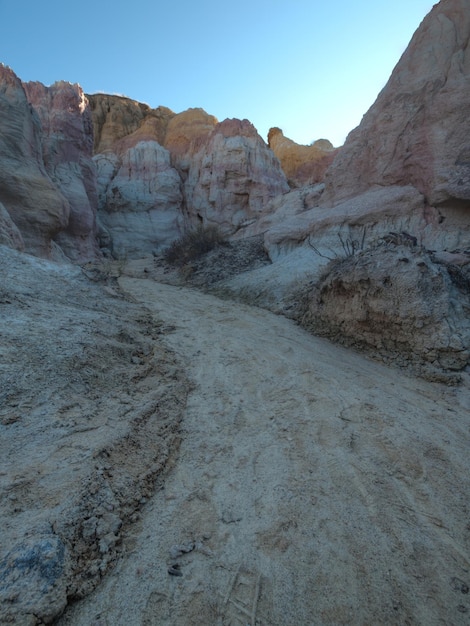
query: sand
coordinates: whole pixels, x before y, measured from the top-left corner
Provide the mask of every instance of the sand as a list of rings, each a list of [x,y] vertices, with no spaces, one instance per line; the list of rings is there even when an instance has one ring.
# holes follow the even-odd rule
[[[117,564],[92,594],[69,607],[58,623],[62,626],[197,625],[286,625],[393,624],[454,625],[470,623],[470,522],[469,517],[470,399],[468,374],[459,388],[426,382],[308,334],[291,321],[266,311],[219,299],[195,290],[124,276],[119,281],[120,288],[168,330],[161,340],[168,351],[173,353],[193,385],[181,426],[181,445],[170,471],[126,534]]]

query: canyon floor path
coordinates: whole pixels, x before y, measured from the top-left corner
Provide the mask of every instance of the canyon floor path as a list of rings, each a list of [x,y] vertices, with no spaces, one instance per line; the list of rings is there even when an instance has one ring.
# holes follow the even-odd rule
[[[187,625],[400,624],[470,624],[470,525],[469,440],[470,406],[468,381],[455,388],[428,383],[312,336],[288,320],[259,309],[219,299],[196,290],[123,276],[119,281],[122,290],[166,325],[165,343],[185,362],[194,387],[189,396],[178,456],[162,487],[147,503],[140,521],[134,525],[117,566],[91,595],[69,607],[59,623],[63,625],[128,626]]]

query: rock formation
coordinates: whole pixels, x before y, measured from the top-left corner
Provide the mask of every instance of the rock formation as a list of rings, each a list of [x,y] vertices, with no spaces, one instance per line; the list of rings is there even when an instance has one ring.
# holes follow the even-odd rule
[[[289,190],[286,178],[277,159],[248,120],[227,119],[216,126],[202,147],[192,159],[184,189],[187,211],[190,218],[195,222],[199,220],[206,224],[216,225],[227,235],[231,235],[248,222],[256,218],[270,199]]]
[[[108,235],[110,252],[119,257],[137,257],[157,251],[167,246],[181,234],[182,209],[181,180],[176,170],[170,165],[170,153],[156,141],[138,141],[135,146],[129,147],[123,154],[108,152],[94,156],[98,174],[99,206],[99,219],[101,227]]]
[[[61,81],[47,87],[37,81],[23,84],[29,102],[38,116],[41,123],[41,141],[43,161],[49,176],[69,204],[69,217],[65,229],[57,234],[56,240],[68,257],[76,261],[84,261],[95,257],[98,252],[96,233],[97,192],[95,168],[92,160],[93,152],[93,128],[88,102],[80,86]]]
[[[14,247],[23,247],[28,252],[46,257],[63,257],[63,252],[71,260],[81,262],[98,256],[96,233],[97,192],[95,170],[92,159],[93,141],[93,129],[87,101],[80,87],[62,81],[48,87],[36,82],[23,84],[9,68],[0,66],[0,96],[2,111],[2,129],[0,141],[0,160],[2,171],[0,190],[0,200],[17,230],[14,236],[11,227],[7,229],[10,235],[2,240]],[[4,232],[6,227],[2,218]]]
[[[323,182],[326,171],[333,161],[338,152],[328,140],[321,139],[316,141],[311,145],[301,145],[284,136],[281,128],[270,128],[268,135],[268,144],[280,161],[282,168],[288,179],[290,185],[294,187],[308,185]]]
[[[0,65],[0,165],[1,169],[0,192],[0,200],[20,233],[27,251],[42,256],[52,256],[52,241],[59,232],[67,227],[70,213],[70,206],[48,175],[44,165],[41,144],[41,128],[39,119],[29,103],[22,83],[10,68]]]
[[[252,294],[253,301],[296,317],[307,299],[312,298],[309,315],[315,320],[309,327],[317,330],[327,327],[327,334],[350,344],[366,346],[382,356],[421,365],[425,368],[464,369],[469,362],[468,303],[465,291],[468,285],[468,267],[470,263],[470,167],[469,163],[470,111],[468,97],[470,85],[470,0],[442,0],[424,20],[395,69],[389,82],[356,130],[351,133],[325,174],[325,190],[318,186],[307,201],[306,188],[293,191],[272,201],[258,221],[244,229],[243,236],[264,232],[265,245],[275,265],[255,271],[252,277],[237,278],[223,288],[232,293]],[[377,242],[403,237],[417,246],[416,255],[406,263],[387,252],[382,263]],[[390,285],[385,274],[387,263],[398,276]],[[272,143],[283,138],[278,132],[271,136]],[[330,259],[337,266],[325,270]],[[455,280],[464,286],[463,290],[456,287]],[[349,258],[349,265],[340,261]]]
[[[389,81],[363,119],[359,127],[350,133],[345,144],[326,174],[326,197],[331,204],[359,194],[372,186],[413,185],[422,193],[430,206],[468,206],[470,195],[470,104],[468,96],[470,77],[470,0],[441,0],[423,21],[393,72]]]
[[[164,141],[164,145],[170,152],[172,157],[172,161],[178,169],[184,178],[186,178],[192,156],[200,149],[210,133],[213,131],[218,122],[214,116],[208,114],[201,108],[191,108],[176,115],[169,121]]]
[[[286,179],[277,159],[248,121],[228,120],[220,124],[202,109],[193,109],[177,114],[163,107],[155,109],[123,97],[98,94],[87,98],[80,87],[62,81],[48,87],[36,82],[24,84],[9,70],[2,67],[4,119],[3,147],[4,177],[0,199],[18,231],[14,237],[12,227],[2,218],[2,241],[43,256],[51,256],[57,243],[70,260],[81,262],[98,255],[98,242],[105,252],[121,256],[137,256],[165,248],[180,235],[185,221],[190,225],[202,222],[219,226],[225,235],[232,235],[262,212],[269,200],[288,191]]]
[[[310,241],[324,259],[339,257],[345,253],[340,239],[361,240],[365,232],[364,246],[391,231],[402,230],[412,233],[417,231],[422,233],[418,243],[423,244],[423,238],[426,234],[426,224],[423,217],[424,211],[424,198],[412,185],[407,187],[391,187],[387,189],[374,189],[332,208],[318,206],[291,214],[285,214],[284,219],[277,219],[277,214],[264,218],[271,224],[265,235],[265,244],[273,259],[280,256],[297,246],[308,246]]]
[[[444,369],[463,369],[469,361],[468,304],[465,292],[469,284],[463,276],[464,290],[459,292],[450,279],[460,275],[457,263],[470,263],[470,158],[470,103],[468,97],[470,85],[470,0],[441,0],[423,21],[393,72],[389,81],[357,129],[352,132],[325,177],[326,189],[321,201],[326,207],[351,205],[361,200],[361,194],[375,189],[386,195],[396,186],[410,185],[422,194],[422,206],[398,199],[385,221],[375,227],[389,227],[391,237],[405,235],[424,247],[413,255],[395,255],[373,245],[367,252],[330,272],[319,287],[321,296],[314,296],[311,307],[317,326],[329,327],[328,334],[342,335],[343,341],[372,346],[379,353],[405,353],[409,361],[418,360]],[[371,225],[375,220],[371,213],[367,219]]]
[[[146,105],[122,96],[116,96],[104,94],[87,95],[90,103],[94,130],[94,153],[102,153],[108,150],[117,150],[116,143],[125,138],[136,133],[139,140],[154,140],[163,145],[166,129],[169,122],[175,114],[169,109],[165,107],[152,108]],[[135,135],[131,141],[134,145],[138,142]]]
[[[248,121],[226,120],[220,124],[202,109],[190,109],[176,115],[161,107],[155,110],[125,98],[97,95],[90,97],[96,134],[95,146],[97,153],[94,159],[98,169],[99,205],[99,221],[108,235],[115,255],[137,256],[164,248],[181,234],[184,220],[189,226],[200,223],[216,225],[228,236],[258,215],[270,199],[289,190],[286,180],[275,156]]]
[[[182,202],[181,181],[178,173],[171,165],[169,152],[163,147],[168,124],[176,114],[164,107],[154,109],[125,97],[97,94],[90,97],[95,139],[95,162],[98,180],[100,243],[106,253],[121,257],[137,257],[157,251],[167,246],[180,235],[182,220]]]
[[[4,245],[19,251],[24,251],[24,242],[20,232],[12,220],[4,205],[0,203],[0,245]]]

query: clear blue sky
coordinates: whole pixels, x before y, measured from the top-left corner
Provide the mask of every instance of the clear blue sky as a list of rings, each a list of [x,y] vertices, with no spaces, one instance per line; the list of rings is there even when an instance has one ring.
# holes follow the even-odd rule
[[[59,80],[79,83],[86,93],[102,92],[125,95],[154,107],[165,105],[177,113],[191,107],[201,107],[221,121],[227,117],[248,118],[265,139],[270,126],[279,126],[292,140],[306,144],[323,137],[340,146],[348,133],[357,125],[380,91],[420,23],[435,3],[430,0],[239,0],[230,3],[217,0],[138,0],[82,0],[75,2],[64,0],[0,0],[0,22],[2,26],[0,61],[10,66],[23,81],[37,80],[47,85]]]

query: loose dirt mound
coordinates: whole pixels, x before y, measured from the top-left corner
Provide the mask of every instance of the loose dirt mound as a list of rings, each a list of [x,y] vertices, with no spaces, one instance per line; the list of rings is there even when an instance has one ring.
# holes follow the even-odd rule
[[[388,245],[383,241],[372,248],[331,262],[318,282],[306,290],[306,311],[299,317],[303,326],[314,333],[331,338],[346,345],[355,347],[395,364],[413,367],[415,371],[430,379],[457,381],[459,375],[454,373],[465,369],[470,362],[470,311],[469,268],[450,264],[437,263],[433,254],[418,246]]]

